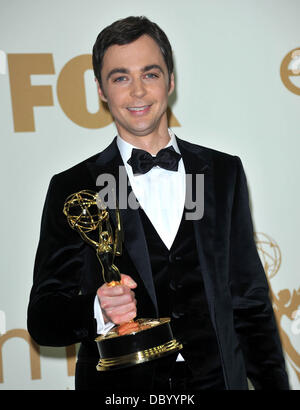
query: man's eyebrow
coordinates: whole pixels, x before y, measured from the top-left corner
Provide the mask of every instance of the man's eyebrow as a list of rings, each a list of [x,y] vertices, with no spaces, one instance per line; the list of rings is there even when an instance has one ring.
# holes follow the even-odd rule
[[[129,74],[129,70],[125,68],[121,67],[117,67],[117,68],[112,69],[108,74],[106,78],[107,82],[113,74],[119,74],[117,73],[125,74]],[[149,71],[153,69],[157,69],[163,73],[165,73],[164,72],[161,66],[157,64],[153,64],[145,66],[141,70],[141,72],[145,72]]]
[[[157,69],[161,71],[163,74],[164,72],[161,66],[157,64],[150,64],[152,65],[148,65],[144,67],[141,71],[144,72],[149,71],[153,69]]]
[[[125,74],[129,74],[129,70],[128,70],[125,68],[118,67],[120,68],[115,68],[110,71],[107,76],[106,79],[109,80],[109,79],[113,74],[120,73]]]

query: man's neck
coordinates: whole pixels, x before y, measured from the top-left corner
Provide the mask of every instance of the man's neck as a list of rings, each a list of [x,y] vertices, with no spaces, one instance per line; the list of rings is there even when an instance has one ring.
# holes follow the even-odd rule
[[[152,139],[147,138],[147,137],[135,140],[134,146],[135,145],[139,148],[144,150],[148,152],[152,155],[156,155],[159,151],[167,145],[170,140],[170,137],[168,133],[165,137],[156,137]]]
[[[170,136],[167,128],[162,132],[153,133],[143,136],[135,136],[126,134],[119,130],[119,135],[123,140],[136,147],[144,150],[148,152],[152,155],[155,155],[163,148],[168,144],[170,140]]]

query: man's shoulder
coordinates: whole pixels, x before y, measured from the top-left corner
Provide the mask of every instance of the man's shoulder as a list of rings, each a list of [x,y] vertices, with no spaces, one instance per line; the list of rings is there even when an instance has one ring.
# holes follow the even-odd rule
[[[97,153],[71,166],[70,167],[58,172],[55,176],[60,179],[71,177],[74,175],[79,174],[83,172],[86,172],[87,166],[87,164],[91,162],[95,162],[101,153]]]
[[[55,178],[61,180],[69,179],[72,178],[80,176],[84,176],[89,173],[89,169],[87,165],[95,163],[103,157],[107,155],[111,149],[112,146],[114,142],[114,140],[111,144],[101,151],[75,164],[70,167],[55,174]]]
[[[241,162],[238,156],[209,147],[197,144],[183,140],[177,139],[179,148],[185,151],[193,154],[194,158],[194,164],[196,164],[198,160],[200,165],[202,162],[201,169],[203,171],[206,169],[206,174],[212,173],[215,179],[221,183],[219,184],[226,184],[230,181],[235,180],[237,174],[241,168]],[[187,155],[187,159],[189,158]]]
[[[95,189],[95,181],[94,176],[91,172],[91,170],[95,164],[101,163],[103,158],[107,158],[111,155],[112,147],[114,147],[113,141],[110,145],[103,150],[75,164],[70,167],[56,173],[52,177],[50,183],[50,187],[58,194],[61,192],[64,196],[66,192],[71,192],[79,191],[85,189]]]
[[[212,162],[224,161],[227,162],[235,162],[237,158],[237,156],[235,155],[209,147],[201,145],[184,140],[177,138],[177,140],[181,146],[182,146],[186,149],[195,153],[205,159]]]

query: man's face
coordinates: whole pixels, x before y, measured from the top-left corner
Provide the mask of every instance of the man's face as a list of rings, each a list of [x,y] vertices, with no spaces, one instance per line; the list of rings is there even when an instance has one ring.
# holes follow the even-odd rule
[[[98,86],[99,95],[103,101],[107,102],[111,113],[114,118],[120,136],[126,140],[131,141],[137,137],[151,135],[161,135],[167,131],[167,117],[166,113],[168,101],[168,97],[172,92],[174,88],[174,75],[169,79],[168,71],[162,54],[159,47],[153,39],[146,35],[144,35],[132,43],[125,45],[114,45],[108,48],[103,59],[103,67],[101,73],[102,87]]]

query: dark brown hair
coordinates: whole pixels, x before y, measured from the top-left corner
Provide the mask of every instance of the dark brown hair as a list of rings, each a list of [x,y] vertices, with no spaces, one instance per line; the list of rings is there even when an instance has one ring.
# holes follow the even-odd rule
[[[171,45],[166,35],[158,25],[143,16],[137,17],[132,16],[119,20],[118,20],[105,28],[99,34],[93,47],[93,52],[92,56],[93,66],[95,76],[99,82],[100,86],[102,86],[101,76],[101,72],[103,64],[103,58],[106,51],[111,45],[123,45],[128,44],[136,40],[143,35],[148,35],[157,43],[161,51],[168,70],[169,78],[169,82],[172,72],[173,74],[173,58]]]

